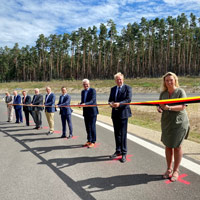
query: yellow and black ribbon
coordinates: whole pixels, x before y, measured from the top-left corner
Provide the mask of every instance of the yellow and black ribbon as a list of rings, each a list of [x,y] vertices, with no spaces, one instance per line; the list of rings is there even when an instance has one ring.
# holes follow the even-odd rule
[[[173,99],[157,100],[153,101],[135,102],[125,103],[121,103],[121,105],[135,105],[152,106],[157,106],[161,104],[167,104],[165,105],[176,104],[180,104],[178,105],[184,104],[199,103],[200,101],[200,96],[198,96],[194,97],[180,98]],[[39,107],[92,107],[107,106],[111,104],[107,103],[106,104],[102,104],[88,105],[82,105],[76,104],[76,105],[58,106],[49,106],[41,105],[23,104],[9,104],[12,105],[20,105],[24,106]]]

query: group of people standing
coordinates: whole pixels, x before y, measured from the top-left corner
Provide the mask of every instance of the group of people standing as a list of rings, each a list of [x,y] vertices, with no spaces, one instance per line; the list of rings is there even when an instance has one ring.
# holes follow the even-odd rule
[[[49,130],[48,135],[53,134],[54,130],[54,114],[56,110],[55,100],[56,100],[55,94],[51,92],[51,88],[50,87],[46,87],[46,93],[45,100],[43,100],[43,96],[40,92],[38,88],[35,89],[35,93],[31,101],[31,96],[28,95],[26,91],[22,91],[22,93],[23,97],[21,99],[21,96],[15,90],[13,93],[14,97],[13,97],[7,92],[6,94],[5,101],[7,104],[8,117],[8,121],[6,122],[12,122],[13,118],[13,107],[15,111],[16,121],[15,123],[23,123],[22,111],[22,107],[23,109],[26,122],[26,126],[30,126],[29,116],[33,116],[32,117],[35,123],[35,125],[34,129],[38,129],[36,130],[42,129],[42,111],[45,110],[45,113],[47,121],[49,126]],[[65,103],[68,99],[63,99],[63,103]],[[67,90],[63,86],[62,91]],[[63,116],[63,114],[62,109],[61,110],[61,116]],[[70,104],[70,100],[69,99],[69,103],[68,106]],[[68,96],[70,99],[69,95]],[[72,131],[71,134],[72,136]]]
[[[47,134],[53,134],[54,130],[54,114],[56,108],[60,108],[60,112],[62,124],[62,138],[66,137],[66,120],[69,128],[69,139],[73,137],[73,131],[71,115],[73,111],[70,106],[71,98],[67,91],[66,87],[61,88],[62,95],[60,96],[57,106],[55,103],[55,94],[51,92],[51,88],[47,86],[46,91],[47,93],[43,104],[43,96],[39,93],[39,89],[35,89],[35,94],[33,97],[32,102],[30,96],[26,94],[26,90],[22,92],[23,96],[22,101],[20,96],[14,90],[14,100],[7,92],[5,102],[7,103],[8,111],[8,122],[12,121],[12,105],[14,106],[16,117],[16,123],[20,123],[23,122],[21,104],[23,104],[23,110],[25,114],[26,121],[26,125],[29,126],[29,114],[32,116],[36,125],[35,129],[42,129],[42,117],[41,112],[45,107],[45,113],[49,126],[49,131]],[[162,135],[161,140],[165,146],[167,169],[162,178],[168,178],[172,181],[177,181],[179,174],[179,168],[182,156],[181,143],[188,133],[189,127],[189,121],[185,109],[187,105],[180,105],[172,104],[168,105],[160,104],[157,108],[158,112],[162,113],[161,122]],[[132,88],[124,83],[124,75],[121,73],[116,73],[114,77],[116,85],[111,89],[108,101],[109,104],[112,109],[111,117],[113,122],[115,143],[115,152],[110,157],[112,160],[118,156],[122,156],[120,160],[122,163],[126,162],[127,148],[127,134],[128,120],[132,115],[129,103],[131,102],[132,96]],[[96,96],[96,90],[90,87],[90,82],[87,78],[82,81],[83,87],[84,88],[81,93],[81,101],[78,105],[83,105],[83,113],[86,131],[87,133],[87,141],[83,146],[90,148],[95,147],[96,137],[96,123],[98,112],[98,106],[86,106],[89,105],[97,105]],[[169,72],[162,77],[162,84],[163,88],[159,100],[177,98],[182,98],[186,97],[185,91],[179,87],[178,78],[175,73]],[[174,159],[174,167],[172,162]]]

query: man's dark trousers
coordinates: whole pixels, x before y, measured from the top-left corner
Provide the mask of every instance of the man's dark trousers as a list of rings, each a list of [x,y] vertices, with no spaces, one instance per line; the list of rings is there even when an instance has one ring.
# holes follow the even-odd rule
[[[71,114],[67,115],[63,114],[65,115],[61,114],[62,126],[62,132],[63,136],[66,136],[66,120],[68,122],[69,130],[69,136],[72,136],[73,135],[72,132],[73,131],[71,118]]]
[[[121,119],[119,118],[112,118],[113,123],[114,127],[115,140],[116,144],[116,152],[123,154],[121,155],[126,155],[127,153],[127,132],[128,118]]]
[[[16,123],[23,122],[22,111],[22,110],[20,107],[19,109],[15,109],[16,119]]]
[[[87,140],[93,143],[97,142],[96,141],[96,124],[97,116],[86,116],[88,117],[84,117],[84,120],[87,133]]]
[[[26,111],[28,110],[24,111],[24,113],[26,121],[26,125],[29,126],[29,115],[30,111]]]

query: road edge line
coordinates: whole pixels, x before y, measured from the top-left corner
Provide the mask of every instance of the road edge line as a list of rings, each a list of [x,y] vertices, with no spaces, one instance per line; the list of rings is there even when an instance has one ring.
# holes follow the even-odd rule
[[[140,138],[129,133],[127,133],[127,137],[129,140],[138,144],[141,146],[145,147],[146,149],[150,150],[159,155],[163,157],[165,157],[165,152],[164,148],[162,148],[156,145],[146,141]],[[182,158],[181,165],[183,167],[184,167],[189,170],[199,175],[200,175],[200,165],[196,163],[185,158]],[[112,126],[105,124],[102,122],[97,121],[96,124],[103,127],[104,128],[112,132],[114,132],[114,130]],[[85,118],[82,115],[74,113],[71,114],[82,119]]]

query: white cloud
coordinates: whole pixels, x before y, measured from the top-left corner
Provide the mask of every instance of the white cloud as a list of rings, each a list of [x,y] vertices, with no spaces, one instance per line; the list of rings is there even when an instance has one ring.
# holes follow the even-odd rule
[[[188,4],[188,5],[192,3],[199,4],[200,4],[200,0],[163,0],[166,4],[173,5],[174,6],[180,4]]]
[[[0,3],[0,39],[0,47],[8,46],[12,47],[17,41],[20,46],[31,45],[35,45],[35,41],[37,40],[39,34],[43,34],[48,37],[51,34],[60,33],[64,30],[69,33],[81,27],[87,28],[87,27],[95,25],[99,28],[99,24],[102,23],[106,24],[109,19],[112,19],[117,25],[118,30],[129,23],[139,22],[142,17],[149,19],[166,17],[170,15],[175,16],[179,15],[184,12],[185,12],[188,17],[191,11],[195,13],[199,19],[200,0],[165,0],[161,1],[155,0],[150,1],[146,0],[67,0],[17,0],[19,1],[11,0],[1,0]]]

